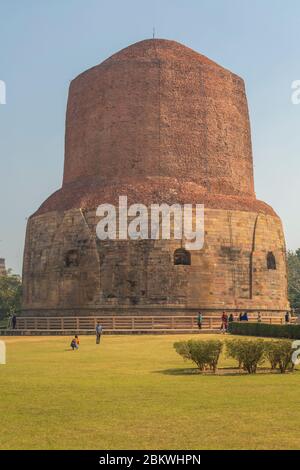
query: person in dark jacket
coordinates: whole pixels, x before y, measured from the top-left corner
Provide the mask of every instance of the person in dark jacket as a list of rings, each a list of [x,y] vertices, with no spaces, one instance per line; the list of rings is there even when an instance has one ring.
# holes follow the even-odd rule
[[[287,311],[285,315],[285,323],[289,323],[290,321],[290,315],[288,311]]]
[[[17,319],[16,315],[13,315],[12,320],[12,328],[15,329],[16,329]]]

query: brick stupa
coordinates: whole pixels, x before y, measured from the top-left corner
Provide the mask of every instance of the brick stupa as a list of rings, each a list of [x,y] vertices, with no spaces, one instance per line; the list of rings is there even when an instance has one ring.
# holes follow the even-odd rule
[[[71,83],[67,107],[64,174],[62,188],[49,197],[28,221],[23,268],[24,292],[23,315],[36,316],[114,314],[123,315],[190,315],[200,310],[206,314],[214,314],[224,310],[246,310],[255,314],[260,311],[266,314],[279,315],[288,308],[285,245],[281,221],[271,207],[255,198],[250,127],[244,83],[241,78],[194,51],[174,41],[154,39],[139,42],[126,48],[75,78]],[[201,250],[192,251],[189,258],[182,257],[180,240],[99,241],[96,237],[96,207],[102,203],[118,204],[118,195],[126,195],[129,203],[203,203],[205,207],[205,244]]]

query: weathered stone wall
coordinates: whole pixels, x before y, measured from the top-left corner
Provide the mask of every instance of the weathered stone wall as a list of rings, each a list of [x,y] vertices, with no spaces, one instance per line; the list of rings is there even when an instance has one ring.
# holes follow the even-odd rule
[[[244,309],[277,313],[288,309],[284,238],[280,220],[271,207],[256,199],[254,191],[251,140],[247,102],[243,80],[234,74],[194,51],[173,41],[155,39],[139,42],[117,53],[102,63],[78,76],[70,85],[66,123],[66,145],[63,187],[49,197],[28,221],[23,268],[24,296],[23,313],[30,315],[90,315],[94,313],[143,314],[189,314],[197,309],[213,313],[225,309]],[[128,196],[128,203],[205,204],[205,247],[201,250],[191,252],[191,266],[174,265],[173,252],[181,245],[175,240],[114,241],[100,242],[96,239],[95,207],[103,203],[118,204],[119,195]],[[275,257],[277,269],[267,269],[267,256],[270,251]]]
[[[214,312],[226,309],[238,309],[261,310],[266,312],[283,311],[288,308],[286,293],[285,245],[280,219],[267,215],[249,212],[205,209],[205,241],[203,249],[191,251],[191,266],[174,265],[173,252],[182,244],[177,240],[101,241],[96,239],[96,224],[99,220],[93,211],[72,210],[62,213],[54,212],[32,218],[28,226],[24,264],[24,313],[29,315],[48,314],[90,315],[96,312],[101,313],[163,314],[190,313],[195,309]],[[276,270],[267,269],[267,252],[273,252],[276,260]],[[67,253],[76,254],[75,265],[66,266]]]
[[[64,183],[68,183],[79,178],[100,175],[106,179],[121,177],[169,176],[193,182],[214,193],[254,195],[252,155],[248,111],[244,83],[241,78],[192,50],[173,41],[157,40],[145,40],[121,51],[102,63],[78,76],[70,85],[66,124],[66,147]]]

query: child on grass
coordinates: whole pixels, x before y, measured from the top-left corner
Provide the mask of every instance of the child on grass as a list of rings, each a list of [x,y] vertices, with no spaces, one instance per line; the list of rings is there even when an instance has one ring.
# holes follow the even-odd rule
[[[74,352],[75,348],[77,351],[79,348],[79,346],[80,342],[78,336],[79,335],[74,335],[76,336],[72,339],[71,343],[71,347]]]

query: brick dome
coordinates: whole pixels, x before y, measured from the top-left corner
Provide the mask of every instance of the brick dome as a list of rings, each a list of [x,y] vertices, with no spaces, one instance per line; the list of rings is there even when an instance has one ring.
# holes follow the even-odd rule
[[[252,158],[248,112],[243,80],[201,55],[184,46],[173,41],[156,39],[139,42],[117,53],[99,65],[81,74],[71,83],[68,104],[66,126],[66,147],[64,184],[83,177],[97,176],[107,178],[165,176],[193,182],[214,193],[253,195]]]
[[[149,203],[163,200],[168,203],[203,202],[207,207],[250,210],[274,214],[272,208],[255,199],[250,129],[247,102],[243,80],[204,56],[174,41],[158,39],[140,41],[122,50],[100,64],[86,71],[73,80],[70,86],[66,123],[66,142],[63,187],[41,206],[39,213],[59,209],[64,210],[76,207],[88,208],[95,207],[103,201],[115,203],[116,190],[128,196],[129,201]]]

